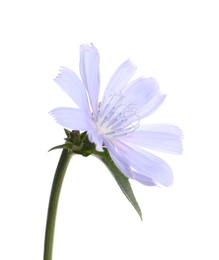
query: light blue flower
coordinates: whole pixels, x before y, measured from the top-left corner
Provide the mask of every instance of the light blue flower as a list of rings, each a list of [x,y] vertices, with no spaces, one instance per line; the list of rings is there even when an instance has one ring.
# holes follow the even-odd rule
[[[145,78],[143,77],[130,81],[136,69],[136,67],[128,60],[121,64],[112,77],[107,86],[101,102],[99,102],[99,90],[100,86],[99,65],[99,55],[97,49],[92,45],[82,45],[80,48],[80,72],[82,80],[72,71],[65,67],[61,67],[60,73],[55,80],[62,90],[67,93],[74,102],[76,106],[74,108],[64,107],[60,107],[55,109],[50,112],[57,122],[64,127],[72,130],[87,131],[90,142],[95,143],[97,151],[102,151],[104,146],[107,148],[112,159],[118,168],[128,177],[136,180],[146,185],[161,185],[168,186],[172,184],[173,178],[172,170],[167,163],[151,153],[146,149],[176,154],[182,153],[182,132],[178,127],[167,124],[139,125],[141,119],[150,115],[161,105],[165,98],[165,95],[161,94],[157,82],[152,78]]]

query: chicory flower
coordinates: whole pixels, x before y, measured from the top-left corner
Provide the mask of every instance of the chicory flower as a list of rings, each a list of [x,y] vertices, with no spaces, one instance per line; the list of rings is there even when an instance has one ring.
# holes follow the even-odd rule
[[[103,151],[103,147],[106,147],[112,159],[121,172],[129,178],[134,179],[145,185],[158,185],[171,186],[173,179],[172,170],[166,162],[149,152],[148,149],[163,152],[178,154],[182,153],[182,132],[178,127],[168,124],[159,124],[141,125],[141,120],[156,111],[165,99],[165,95],[160,92],[158,84],[153,78],[147,78],[141,77],[131,81],[135,71],[136,67],[129,59],[120,65],[113,75],[106,88],[102,101],[99,102],[100,76],[99,73],[99,54],[97,49],[92,45],[82,45],[80,48],[80,69],[81,79],[72,71],[65,67],[61,67],[60,73],[55,80],[62,89],[75,103],[75,107],[61,107],[54,109],[50,112],[57,122],[65,128],[73,130],[86,131],[90,142],[94,143],[97,151]]]

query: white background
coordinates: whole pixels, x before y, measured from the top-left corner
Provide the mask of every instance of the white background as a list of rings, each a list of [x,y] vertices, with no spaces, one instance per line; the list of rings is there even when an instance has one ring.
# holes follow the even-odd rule
[[[112,1],[90,0],[71,1],[61,0],[21,1],[1,1],[0,6],[0,145],[0,259],[5,260],[19,259],[26,260],[42,259],[44,234],[48,200],[53,176],[60,153],[60,151],[47,152],[50,147],[63,143],[64,134],[62,128],[48,115],[48,111],[58,106],[71,105],[71,101],[58,87],[52,79],[57,75],[59,66],[66,66],[78,72],[79,56],[79,44],[92,42],[100,51],[101,87],[102,93],[109,78],[118,65],[128,58],[134,61],[138,68],[136,75],[154,76],[167,97],[161,108],[144,122],[163,122],[176,124],[181,127],[184,133],[184,156],[161,155],[173,168],[175,178],[173,186],[169,188],[155,188],[147,187],[132,181],[132,186],[143,213],[144,220],[141,222],[134,210],[123,195],[108,171],[100,162],[93,158],[74,157],[68,170],[62,191],[58,215],[53,260],[88,259],[133,259],[144,260],[219,259],[219,225],[218,200],[219,196],[218,179],[219,172],[218,137],[218,70],[219,66],[218,13],[217,1],[206,0],[174,1],[139,1]]]

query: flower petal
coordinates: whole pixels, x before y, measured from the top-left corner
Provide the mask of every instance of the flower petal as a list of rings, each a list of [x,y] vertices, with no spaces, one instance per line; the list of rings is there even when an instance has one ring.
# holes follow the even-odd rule
[[[103,150],[103,136],[99,134],[96,128],[94,126],[92,129],[91,127],[88,131],[88,137],[91,143],[95,143],[95,146],[96,150],[102,152]]]
[[[87,111],[89,111],[89,104],[88,102],[86,90],[83,84],[76,74],[72,71],[69,69],[65,67],[61,67],[60,72],[60,74],[56,77],[55,81],[62,89],[76,104],[79,108],[84,109]]]
[[[170,186],[173,182],[173,178],[172,171],[167,163],[156,156],[142,149],[134,149],[127,145],[123,143],[118,141],[111,143],[106,141],[106,145],[109,150],[110,155],[120,170],[128,177],[136,180],[143,184],[152,186],[150,185],[158,184],[166,186]]]
[[[157,184],[153,182],[153,180],[144,175],[145,176],[139,175],[139,174],[135,172],[129,167],[127,162],[124,162],[124,158],[120,158],[120,161],[117,153],[117,152],[113,146],[108,146],[109,151],[111,158],[113,161],[124,175],[125,175],[129,178],[134,179],[145,185],[150,186],[156,186]],[[138,176],[137,178],[134,176]]]
[[[135,106],[137,115],[141,118],[145,117],[149,115],[155,111],[162,103],[165,98],[165,95],[161,94],[159,90],[159,87],[156,81],[152,78],[138,78],[128,84],[127,89],[123,92],[124,98],[124,102],[134,104]]]
[[[88,92],[92,109],[94,116],[98,115],[97,114],[98,105],[99,91],[100,84],[99,81],[99,55],[97,49],[92,45],[82,45],[80,48],[80,71],[82,79],[83,82]]]
[[[92,125],[92,121],[88,114],[84,111],[79,109],[74,108],[60,107],[59,108],[53,109],[50,113],[59,124],[66,128],[73,130],[82,130],[86,131],[90,129]]]
[[[176,154],[181,154],[183,150],[182,145],[182,131],[176,126],[168,124],[152,124],[150,125],[140,126],[137,131],[134,132],[120,138],[121,141],[131,146],[134,145],[140,146],[146,148],[155,150],[160,152],[164,152]]]
[[[102,102],[102,106],[105,107],[109,100],[111,95],[115,93],[119,93],[127,84],[135,72],[136,71],[136,67],[130,60],[126,60],[125,62],[120,65],[114,73],[109,82],[105,91],[104,96]]]
[[[136,66],[129,60],[127,60],[121,64],[114,73],[109,82],[105,92],[106,93],[113,91],[119,92],[120,91],[123,89],[134,74],[136,70]]]

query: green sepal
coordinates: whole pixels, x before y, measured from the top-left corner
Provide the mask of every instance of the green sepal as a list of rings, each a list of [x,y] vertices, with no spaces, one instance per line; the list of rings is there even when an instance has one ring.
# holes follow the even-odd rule
[[[58,149],[67,149],[73,153],[82,155],[86,157],[94,153],[95,149],[95,144],[90,142],[88,138],[87,132],[83,132],[81,133],[78,131],[72,130],[74,131],[70,131],[66,129],[64,129],[66,136],[64,139],[66,141],[64,144],[58,145],[54,147],[49,150],[50,151]]]
[[[60,149],[71,149],[72,145],[71,143],[67,143],[53,147],[49,150],[49,152],[53,150]]]
[[[105,148],[104,147],[104,152],[95,152],[94,155],[102,161],[110,171],[122,191],[126,197],[132,205],[137,212],[139,216],[141,219],[142,221],[142,213],[137,201],[135,197],[130,183],[128,178],[122,173],[114,163],[109,154],[107,149]]]
[[[67,137],[70,137],[71,135],[71,131],[68,130],[64,128],[64,131]]]

